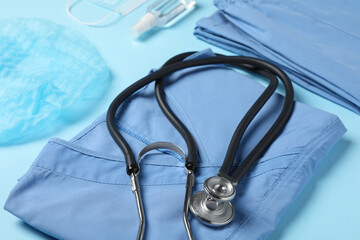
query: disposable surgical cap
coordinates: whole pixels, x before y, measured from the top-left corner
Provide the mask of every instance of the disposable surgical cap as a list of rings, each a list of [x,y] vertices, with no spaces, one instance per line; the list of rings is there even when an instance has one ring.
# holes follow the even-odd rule
[[[28,141],[43,136],[56,129],[61,121],[77,119],[83,112],[78,109],[87,109],[100,96],[104,93],[110,79],[109,70],[97,51],[87,39],[78,32],[44,19],[5,19],[0,21],[0,129],[0,145],[10,144]]]
[[[54,138],[48,142],[26,174],[21,178],[10,194],[4,208],[32,226],[58,239],[67,240],[136,239],[138,224],[138,215],[134,197],[131,190],[129,177],[126,173],[124,156],[108,132],[105,115],[101,115],[98,119],[69,141]],[[238,184],[236,198],[232,201],[236,212],[233,222],[223,227],[215,228],[202,224],[194,217],[190,217],[195,239],[264,239],[276,226],[280,217],[312,176],[317,166],[346,130],[341,122],[336,116],[297,102],[290,120],[281,134],[261,158]],[[195,192],[202,189],[204,180],[217,174],[222,163],[229,143],[236,126],[264,89],[262,85],[232,69],[220,65],[193,68],[176,72],[167,79],[165,93],[171,107],[188,128],[194,136],[199,148],[199,168],[196,174]],[[185,191],[186,176],[183,161],[174,155],[156,151],[142,159],[139,176],[147,220],[145,234],[145,239],[187,239],[182,217],[182,210]],[[186,145],[179,134],[168,121],[159,108],[154,95],[154,83],[134,94],[119,110],[118,128],[127,140],[136,155],[148,144],[157,141],[171,141],[186,150]],[[238,153],[237,164],[247,155],[276,119],[284,98],[277,94],[272,97],[247,130]],[[191,57],[213,56],[209,50],[195,55]]]
[[[308,0],[289,0],[285,1],[275,0],[214,0],[215,5],[220,9],[211,16],[198,20],[195,32],[196,36],[208,42],[234,52],[240,55],[254,56],[272,62],[288,73],[291,80],[313,92],[337,103],[355,112],[360,114],[360,16],[360,1],[354,0],[347,1],[323,0],[314,1]]]

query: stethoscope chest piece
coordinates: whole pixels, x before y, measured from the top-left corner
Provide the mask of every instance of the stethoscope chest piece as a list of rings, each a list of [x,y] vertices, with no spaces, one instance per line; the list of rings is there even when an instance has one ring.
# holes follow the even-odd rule
[[[190,201],[190,208],[191,212],[203,222],[207,225],[214,226],[221,226],[225,225],[229,223],[234,219],[235,213],[234,208],[230,202],[234,197],[236,193],[235,186],[231,182],[224,178],[219,176],[215,176],[207,179],[204,183],[204,191],[199,191],[193,195]]]

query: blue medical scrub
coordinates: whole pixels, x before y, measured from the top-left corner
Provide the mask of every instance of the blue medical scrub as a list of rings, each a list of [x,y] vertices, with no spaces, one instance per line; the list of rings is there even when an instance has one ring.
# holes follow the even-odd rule
[[[251,1],[241,0],[236,1],[228,0],[214,0],[215,5],[220,9],[209,17],[198,20],[195,32],[196,37],[240,55],[257,57],[272,62],[287,72],[291,80],[311,91],[360,114],[360,14],[360,2],[355,0],[347,1],[334,1],[322,0],[318,1],[302,0],[277,1],[271,0],[255,0]]]
[[[11,193],[4,208],[32,226],[56,238],[67,240],[135,239],[138,227],[138,215],[134,198],[125,169],[124,156],[108,132],[104,113],[88,127],[69,141],[58,139],[51,139],[41,152],[29,170],[19,181]],[[232,201],[237,212],[233,222],[223,227],[214,228],[201,224],[195,217],[190,217],[195,239],[263,239],[275,228],[281,215],[296,197],[315,171],[316,167],[336,142],[346,131],[340,120],[336,116],[296,102],[293,114],[282,133],[238,185],[236,198]],[[171,107],[193,134],[199,147],[200,162],[196,178],[195,191],[201,190],[205,179],[216,174],[222,163],[229,142],[237,124],[265,88],[246,75],[220,65],[191,68],[174,73],[167,79],[166,95]],[[182,211],[186,179],[183,160],[176,155],[155,151],[145,157],[141,164],[140,179],[147,221],[144,239],[186,239],[187,235],[182,222]],[[187,148],[181,137],[163,115],[154,97],[154,84],[150,84],[136,93],[118,110],[118,127],[136,154],[147,144],[157,141],[171,141],[185,149]],[[276,93],[269,101],[250,126],[239,148],[237,164],[246,156],[276,119],[284,98]],[[208,50],[194,55],[193,57],[211,56],[212,52]]]

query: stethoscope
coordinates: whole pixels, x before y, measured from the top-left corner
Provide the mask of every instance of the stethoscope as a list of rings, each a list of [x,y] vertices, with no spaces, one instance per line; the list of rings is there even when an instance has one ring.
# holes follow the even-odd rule
[[[189,240],[194,238],[188,218],[188,209],[204,223],[211,226],[222,226],[231,222],[235,215],[235,211],[230,201],[235,197],[237,185],[250,168],[264,153],[279,134],[287,122],[292,112],[294,94],[291,82],[284,72],[272,64],[255,58],[235,56],[225,56],[218,54],[213,57],[182,61],[195,52],[188,52],[176,56],[167,61],[161,68],[136,82],[119,94],[110,105],[107,115],[107,125],[110,133],[114,140],[118,144],[125,156],[126,172],[130,176],[132,192],[135,196],[140,222],[137,239],[143,239],[145,227],[145,215],[142,201],[138,176],[140,169],[139,162],[146,153],[154,149],[169,149],[176,152],[185,159],[185,168],[187,176],[185,197],[183,211],[183,219]],[[230,143],[223,163],[217,175],[209,178],[204,183],[204,190],[191,195],[194,184],[198,153],[197,145],[193,136],[187,128],[172,111],[166,100],[164,90],[164,77],[181,69],[211,64],[225,64],[233,67],[245,69],[261,75],[270,80],[270,82],[264,91],[248,111],[235,130]],[[159,142],[148,145],[140,152],[137,161],[132,149],[117,129],[115,121],[118,108],[132,94],[155,80],[155,87],[156,99],[163,113],[185,140],[187,148],[187,156],[180,147],[168,142]],[[282,81],[285,90],[283,106],[279,116],[264,136],[235,170],[230,171],[234,162],[239,144],[248,126],[278,87],[278,78]]]

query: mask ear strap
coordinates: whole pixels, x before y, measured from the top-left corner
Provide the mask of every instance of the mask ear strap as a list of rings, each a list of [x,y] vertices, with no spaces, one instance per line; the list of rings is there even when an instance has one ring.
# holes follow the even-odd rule
[[[94,22],[85,22],[81,20],[74,16],[71,12],[71,4],[72,0],[69,0],[66,5],[66,10],[68,14],[72,19],[81,24],[89,26],[93,26],[98,24],[104,21],[114,14],[116,12],[111,12],[104,17],[99,20],[98,20]]]

